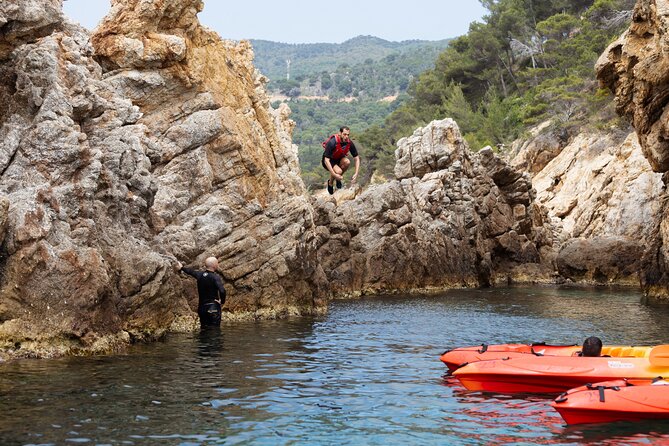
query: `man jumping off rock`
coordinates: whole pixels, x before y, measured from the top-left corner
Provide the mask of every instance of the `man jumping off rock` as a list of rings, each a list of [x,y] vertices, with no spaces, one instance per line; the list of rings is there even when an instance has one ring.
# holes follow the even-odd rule
[[[351,179],[352,183],[356,181],[358,175],[360,162],[357,149],[350,137],[350,129],[346,126],[342,126],[339,134],[333,134],[327,141],[323,143],[324,148],[324,152],[322,160],[322,166],[331,173],[327,183],[327,189],[330,194],[334,194],[333,180],[335,182],[337,189],[341,189],[344,171],[345,173],[350,165],[350,161],[347,157],[349,150],[355,161],[355,172]]]

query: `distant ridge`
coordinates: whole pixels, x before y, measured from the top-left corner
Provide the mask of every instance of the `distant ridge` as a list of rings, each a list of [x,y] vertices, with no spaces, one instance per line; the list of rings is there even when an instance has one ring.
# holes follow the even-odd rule
[[[392,54],[402,55],[408,52],[419,50],[434,50],[435,55],[448,46],[449,39],[436,41],[416,40],[409,40],[398,42],[388,41],[377,37],[360,35],[340,43],[303,43],[297,44],[283,43],[264,40],[251,40],[255,55],[255,66],[266,76],[271,80],[285,79],[287,74],[287,60],[290,60],[290,78],[304,76],[324,71],[334,71],[340,64],[357,65],[369,60],[376,62]]]

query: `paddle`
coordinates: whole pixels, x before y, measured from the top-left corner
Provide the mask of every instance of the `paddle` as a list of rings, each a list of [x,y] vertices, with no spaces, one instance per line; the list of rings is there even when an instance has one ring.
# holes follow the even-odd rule
[[[650,363],[655,366],[665,367],[669,367],[669,345],[659,345],[654,347],[653,347],[650,353],[649,358]]]

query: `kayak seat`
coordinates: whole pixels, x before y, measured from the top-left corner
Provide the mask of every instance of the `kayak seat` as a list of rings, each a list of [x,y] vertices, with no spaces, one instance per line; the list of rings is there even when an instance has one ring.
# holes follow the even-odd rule
[[[618,346],[613,347],[603,347],[602,349],[601,356],[622,357],[648,357],[650,352],[650,347]]]
[[[611,348],[610,350],[607,354],[610,356],[614,357],[618,357],[623,356],[622,353],[622,348],[620,347],[614,347],[616,348]],[[604,354],[604,352],[601,353]]]

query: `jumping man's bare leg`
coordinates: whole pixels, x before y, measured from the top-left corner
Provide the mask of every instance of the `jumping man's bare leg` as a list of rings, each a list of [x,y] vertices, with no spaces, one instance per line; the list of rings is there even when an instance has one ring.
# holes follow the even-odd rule
[[[338,175],[342,175],[343,173],[342,169],[337,165],[334,165],[333,168],[334,173],[335,173]],[[331,173],[328,182],[329,185],[333,185],[335,180],[335,176]]]
[[[340,162],[338,166],[335,167],[340,167],[340,171],[342,172],[337,172],[341,174],[342,174],[347,171],[351,163],[349,159],[347,158],[343,158]]]
[[[343,174],[344,174],[350,165],[350,161],[346,158],[343,158],[337,167],[337,174],[341,176],[342,180],[337,180],[336,183],[337,189],[341,189],[342,187]]]

